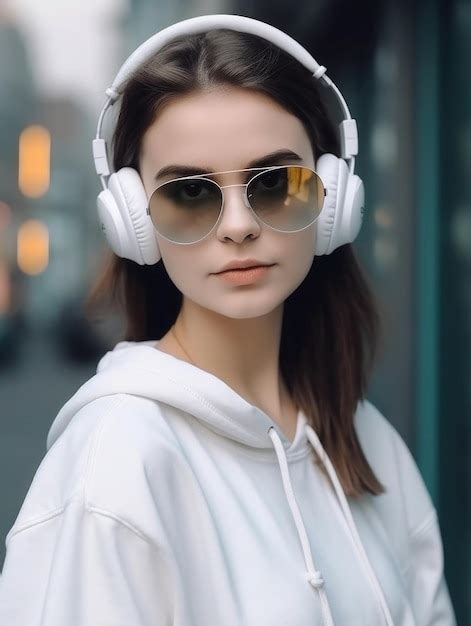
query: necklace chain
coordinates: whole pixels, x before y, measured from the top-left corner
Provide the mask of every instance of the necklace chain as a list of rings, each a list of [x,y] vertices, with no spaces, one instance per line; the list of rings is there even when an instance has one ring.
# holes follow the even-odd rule
[[[176,340],[178,344],[185,354],[189,359],[192,364],[196,366],[196,365],[187,352],[179,340],[174,329],[175,328],[175,324],[171,327],[171,331]]]
[[[182,350],[188,358],[192,364],[198,367],[194,362],[179,340],[174,329],[176,325],[173,325],[170,330],[171,334],[172,333],[176,340],[178,344]],[[295,410],[299,411],[299,408],[297,404],[297,409]]]

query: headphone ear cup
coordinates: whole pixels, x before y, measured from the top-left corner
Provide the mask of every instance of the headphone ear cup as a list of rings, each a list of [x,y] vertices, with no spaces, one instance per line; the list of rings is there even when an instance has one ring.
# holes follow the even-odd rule
[[[108,188],[100,193],[97,199],[97,207],[102,227],[109,245],[118,256],[132,260],[141,265],[152,265],[158,262],[161,258],[154,227],[147,211],[148,202],[145,190],[138,172],[134,168],[126,167],[112,174],[108,182]]]
[[[364,185],[361,179],[356,175],[349,175],[344,205],[342,231],[347,239],[346,243],[350,243],[354,241],[358,235],[363,221],[365,209],[365,198]]]
[[[343,203],[348,170],[346,162],[332,154],[327,153],[320,156],[316,163],[316,171],[319,175],[327,192],[321,212],[317,221],[317,233],[315,254],[318,256],[331,253],[333,249],[331,245],[336,226],[339,219],[339,204]]]
[[[364,207],[364,189],[362,181],[358,176],[350,174],[348,166],[345,160],[329,153],[320,156],[316,163],[316,170],[324,184],[327,192],[322,210],[317,221],[316,256],[329,254],[342,245],[353,242],[358,234],[361,226]]]

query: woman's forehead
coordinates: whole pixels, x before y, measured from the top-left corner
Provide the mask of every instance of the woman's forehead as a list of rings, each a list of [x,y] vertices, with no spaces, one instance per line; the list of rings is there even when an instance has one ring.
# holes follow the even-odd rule
[[[143,153],[153,159],[157,168],[172,162],[213,166],[213,171],[224,169],[220,162],[228,160],[227,169],[242,168],[259,156],[284,147],[306,158],[311,154],[310,140],[300,120],[264,94],[247,90],[226,91],[222,92],[205,92],[183,96],[168,104],[144,135]]]

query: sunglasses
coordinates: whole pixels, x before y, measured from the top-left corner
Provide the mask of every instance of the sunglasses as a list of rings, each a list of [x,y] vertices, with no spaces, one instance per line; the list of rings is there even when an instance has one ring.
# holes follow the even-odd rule
[[[147,211],[157,232],[171,242],[184,244],[195,243],[209,235],[221,217],[224,205],[224,188],[237,186],[244,187],[244,202],[260,222],[272,229],[281,232],[296,232],[308,228],[320,215],[327,193],[320,177],[316,172],[305,166],[286,165],[261,168],[253,168],[213,173],[218,174],[233,172],[260,171],[244,184],[222,186],[204,175],[197,175],[178,178],[165,182],[157,187],[150,196]]]

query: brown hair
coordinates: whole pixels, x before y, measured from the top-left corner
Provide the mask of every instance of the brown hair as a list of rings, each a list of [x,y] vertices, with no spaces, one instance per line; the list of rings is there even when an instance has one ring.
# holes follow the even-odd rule
[[[358,496],[367,491],[376,496],[385,491],[365,458],[355,431],[353,419],[358,402],[364,399],[381,331],[381,319],[369,285],[361,270],[351,245],[345,244],[329,255],[317,256],[304,281],[285,301],[280,350],[280,370],[289,393],[315,430],[332,461],[347,495]],[[340,156],[337,133],[309,71],[284,51],[256,36],[224,29],[219,29],[174,40],[168,43],[140,67],[126,82],[113,139],[113,166],[115,171],[128,165],[139,171],[139,156],[143,136],[163,106],[181,95],[222,85],[230,85],[257,90],[267,94],[301,120],[310,138],[316,158],[327,152]],[[124,341],[138,341],[161,338],[176,320],[183,296],[170,279],[162,262],[142,266],[130,260],[119,257],[110,251],[109,264],[89,294],[85,305],[88,312],[103,298],[124,313],[126,324]]]

